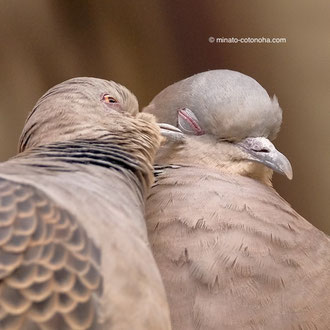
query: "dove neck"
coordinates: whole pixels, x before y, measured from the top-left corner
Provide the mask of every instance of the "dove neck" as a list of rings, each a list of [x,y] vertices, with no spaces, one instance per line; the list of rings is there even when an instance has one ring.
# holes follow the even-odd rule
[[[30,157],[38,157],[35,163],[41,160],[44,162],[55,161],[69,168],[68,164],[75,165],[97,166],[105,168],[111,168],[119,170],[132,172],[138,179],[144,192],[149,188],[153,181],[152,166],[156,152],[160,144],[161,138],[158,126],[155,123],[154,117],[148,114],[139,114],[135,117],[118,114],[113,114],[100,119],[88,120],[88,118],[78,118],[74,124],[69,121],[60,126],[52,121],[47,122],[48,126],[44,125],[30,123],[24,131],[21,138],[19,158],[23,158],[28,153]]]
[[[105,140],[83,139],[71,141],[60,142],[32,148],[18,155],[16,159],[20,159],[24,162],[29,161],[31,166],[37,167],[41,167],[52,172],[57,171],[67,171],[74,170],[82,166],[92,171],[93,175],[97,175],[96,166],[105,170],[114,170],[126,175],[128,173],[134,176],[133,179],[137,177],[139,187],[144,194],[148,188],[152,183],[152,165],[150,161],[143,157],[138,153],[133,154],[125,143],[121,144],[119,140]],[[103,171],[101,171],[102,175],[107,174]]]
[[[215,169],[221,172],[249,177],[257,180],[268,186],[272,186],[271,180],[273,171],[261,164],[246,160],[245,154],[241,150],[236,144],[217,140],[213,135],[194,136],[186,135],[185,143],[167,143],[161,147],[156,157],[155,162],[160,165],[164,165],[168,164],[188,166],[197,166],[205,168]]]

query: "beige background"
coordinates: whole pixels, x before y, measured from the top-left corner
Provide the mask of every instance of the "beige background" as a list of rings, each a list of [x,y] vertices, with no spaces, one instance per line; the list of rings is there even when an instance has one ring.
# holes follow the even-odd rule
[[[329,148],[330,138],[330,4],[328,0],[312,1],[306,0],[256,1],[252,0],[218,1],[183,1],[149,0],[129,1],[35,0],[31,1],[1,0],[0,21],[0,116],[0,160],[4,160],[15,154],[17,141],[26,116],[38,98],[52,85],[74,76],[94,76],[115,80],[129,87],[139,98],[141,107],[146,105],[156,93],[169,84],[193,74],[210,69],[226,68],[240,71],[253,77],[263,85],[270,94],[276,93],[284,112],[284,121],[280,135],[276,142],[277,146],[291,160],[294,170],[294,179],[292,183],[275,174],[274,184],[279,193],[292,204],[294,208],[316,226],[330,233],[330,152]],[[207,41],[210,36],[219,37],[283,37],[287,39],[286,44],[212,44]]]

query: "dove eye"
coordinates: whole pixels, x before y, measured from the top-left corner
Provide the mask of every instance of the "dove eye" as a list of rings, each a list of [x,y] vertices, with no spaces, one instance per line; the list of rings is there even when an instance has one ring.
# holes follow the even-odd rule
[[[106,103],[111,104],[118,103],[118,101],[114,98],[108,94],[104,94],[102,97],[102,101]]]

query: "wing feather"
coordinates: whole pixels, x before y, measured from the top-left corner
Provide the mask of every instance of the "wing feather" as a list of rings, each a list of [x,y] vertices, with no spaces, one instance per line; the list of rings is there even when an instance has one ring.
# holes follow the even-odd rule
[[[18,183],[0,178],[0,329],[31,329],[39,325],[44,328],[73,329],[90,329],[95,322],[97,303],[97,297],[100,293],[102,278],[100,271],[100,251],[77,220],[66,210],[61,208],[43,193],[32,186]]]

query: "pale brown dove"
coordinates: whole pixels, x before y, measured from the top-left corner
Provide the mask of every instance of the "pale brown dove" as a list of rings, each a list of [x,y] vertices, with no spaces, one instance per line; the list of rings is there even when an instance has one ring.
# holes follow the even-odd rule
[[[152,170],[153,157],[161,141],[160,131],[151,115],[138,113],[138,104],[135,96],[124,87],[114,82],[93,78],[74,78],[51,88],[37,103],[27,120],[21,136],[18,156],[0,165],[0,329],[114,329],[118,330],[135,329],[171,329],[165,293],[160,276],[148,244],[144,215],[144,198],[153,179]]]
[[[216,70],[198,74],[170,86],[155,97],[145,111],[154,114],[159,121],[178,126],[185,133],[186,143],[171,143],[161,148],[156,159],[158,176],[146,204],[146,215],[149,239],[167,291],[173,330],[265,329],[269,330],[308,329],[330,329],[330,243],[329,238],[299,215],[276,192],[271,185],[272,169],[292,179],[291,165],[285,156],[278,152],[270,141],[275,138],[282,120],[282,111],[275,97],[271,99],[266,92],[254,79],[237,72],[226,70]]]

